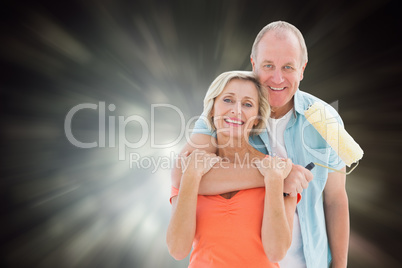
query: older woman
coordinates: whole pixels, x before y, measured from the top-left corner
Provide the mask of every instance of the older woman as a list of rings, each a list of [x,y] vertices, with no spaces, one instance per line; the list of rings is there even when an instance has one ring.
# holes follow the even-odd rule
[[[277,262],[283,258],[291,243],[293,217],[297,202],[296,198],[283,195],[283,181],[290,172],[292,164],[290,160],[269,157],[253,149],[249,142],[249,136],[258,134],[260,130],[265,128],[265,124],[270,112],[264,90],[251,72],[232,71],[224,73],[217,77],[208,90],[205,98],[203,115],[207,118],[211,128],[216,130],[218,151],[217,155],[198,150],[193,151],[182,165],[183,172],[179,189],[172,187],[171,201],[172,205],[172,214],[167,233],[167,242],[170,254],[176,259],[183,259],[189,254],[193,245],[189,267],[279,267]],[[212,196],[197,195],[201,179],[213,166],[223,163],[222,159],[237,164],[249,164],[254,163],[264,177],[265,187],[238,191]]]

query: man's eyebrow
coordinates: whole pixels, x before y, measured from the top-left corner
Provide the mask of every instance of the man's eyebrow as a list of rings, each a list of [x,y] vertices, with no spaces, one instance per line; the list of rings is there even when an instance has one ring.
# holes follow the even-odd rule
[[[288,62],[284,64],[284,66],[291,65],[292,66],[297,65],[293,62]]]
[[[263,63],[273,63],[273,61],[269,60],[264,60]]]
[[[290,62],[286,62],[283,66],[292,65],[292,66],[297,64],[294,62],[288,61]],[[261,63],[268,63],[272,64],[274,62],[270,60],[265,60]]]

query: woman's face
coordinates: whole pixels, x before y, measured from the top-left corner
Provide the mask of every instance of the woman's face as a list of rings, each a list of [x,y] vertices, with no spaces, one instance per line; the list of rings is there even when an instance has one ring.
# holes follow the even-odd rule
[[[212,114],[214,117],[214,123],[217,130],[217,135],[221,134],[236,137],[240,137],[245,135],[249,136],[249,132],[258,122],[258,111],[259,107],[258,98],[258,92],[254,83],[250,81],[238,79],[232,79],[226,86],[220,95],[215,100]]]

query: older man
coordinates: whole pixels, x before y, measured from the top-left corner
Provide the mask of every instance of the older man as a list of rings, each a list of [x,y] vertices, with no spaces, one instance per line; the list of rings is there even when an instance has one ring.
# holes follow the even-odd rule
[[[297,208],[295,215],[292,244],[286,256],[280,263],[281,267],[328,267],[332,263],[332,267],[346,267],[349,238],[349,219],[348,200],[345,188],[345,175],[319,167],[314,168],[311,172],[303,167],[311,162],[320,162],[336,169],[345,169],[345,165],[325,141],[306,121],[304,111],[313,103],[321,100],[309,94],[299,90],[299,85],[307,64],[307,51],[304,39],[299,30],[289,23],[278,21],[269,24],[263,28],[257,36],[252,48],[251,59],[252,67],[262,84],[267,88],[272,112],[268,125],[267,131],[257,136],[252,137],[252,145],[263,153],[291,159],[295,163],[289,176],[285,179],[284,186],[285,192],[294,195],[303,191],[303,197]],[[223,167],[214,169],[203,177],[200,187],[200,194],[219,194],[238,190],[264,186],[260,175],[256,170],[238,164],[230,173]],[[204,121],[200,119],[196,123],[191,139],[181,152],[190,152],[196,148],[202,148],[210,152],[216,152],[215,143],[216,135],[208,130]],[[179,187],[181,174],[180,170],[176,168],[172,172],[172,182],[174,186]]]

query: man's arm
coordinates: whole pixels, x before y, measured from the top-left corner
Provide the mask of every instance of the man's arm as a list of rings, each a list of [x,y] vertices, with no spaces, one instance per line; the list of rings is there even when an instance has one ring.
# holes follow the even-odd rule
[[[210,172],[203,176],[201,181],[199,190],[199,194],[206,195],[213,195],[225,193],[240,190],[255,188],[260,187],[264,187],[264,182],[263,177],[256,167],[254,168],[248,165],[244,165],[242,166],[238,164],[228,163],[217,163],[211,170]]]
[[[349,242],[349,235],[350,231],[349,220],[349,214],[348,199],[345,187],[346,179],[346,175],[337,172],[333,172],[328,174],[328,179],[324,191],[324,204],[326,223],[329,242],[333,260],[332,261],[332,267],[334,268],[343,267],[341,268],[347,267],[347,261]],[[343,168],[344,172],[347,169]]]
[[[206,195],[212,195],[225,193],[233,191],[253,188],[264,187],[264,182],[263,177],[256,167],[254,168],[249,166],[230,163],[221,162],[216,164],[208,173],[203,176],[199,188],[199,194]],[[184,147],[181,152],[182,155],[186,152],[190,153],[197,148],[204,150],[210,153],[216,153],[216,139],[210,135],[202,134],[192,134],[190,140]],[[182,173],[180,165],[175,164],[172,170],[172,185],[177,188],[179,188]]]

